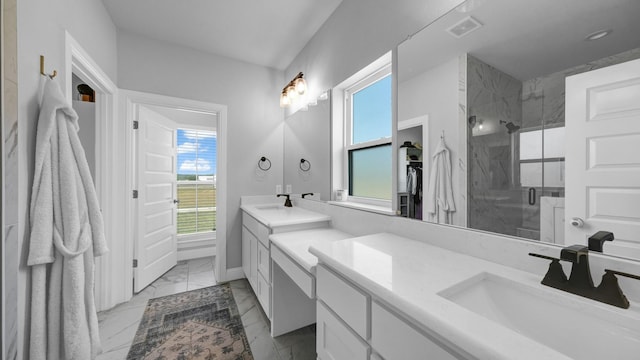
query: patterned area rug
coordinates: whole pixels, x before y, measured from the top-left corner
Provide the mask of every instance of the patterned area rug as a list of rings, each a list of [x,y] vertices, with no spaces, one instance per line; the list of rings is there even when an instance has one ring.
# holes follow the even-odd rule
[[[220,360],[249,360],[253,358],[237,307],[228,284],[224,284],[197,290],[190,291],[149,300],[142,319],[128,354],[127,360],[149,359]]]

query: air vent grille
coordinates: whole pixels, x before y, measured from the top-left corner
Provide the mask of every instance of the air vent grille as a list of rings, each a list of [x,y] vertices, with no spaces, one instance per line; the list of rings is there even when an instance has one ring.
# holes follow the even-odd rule
[[[467,35],[472,32],[480,28],[482,25],[479,21],[474,18],[470,16],[463,19],[446,30],[452,35],[457,38],[460,38]]]

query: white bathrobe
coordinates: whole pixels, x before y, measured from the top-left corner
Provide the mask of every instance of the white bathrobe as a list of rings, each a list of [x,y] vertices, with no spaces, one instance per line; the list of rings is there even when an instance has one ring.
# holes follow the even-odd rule
[[[434,153],[429,182],[427,195],[425,199],[426,209],[429,217],[428,220],[434,222],[448,224],[452,224],[452,214],[455,210],[451,174],[452,173],[451,166],[450,153],[445,144],[443,139],[441,139]]]
[[[78,116],[65,99],[56,82],[47,78],[44,85],[37,128],[34,178],[31,198],[30,217],[31,227],[28,262],[32,268],[30,359],[64,360],[81,360],[94,359],[100,351],[97,317],[94,300],[94,256],[99,256],[107,252],[103,221],[94,186],[78,135]]]

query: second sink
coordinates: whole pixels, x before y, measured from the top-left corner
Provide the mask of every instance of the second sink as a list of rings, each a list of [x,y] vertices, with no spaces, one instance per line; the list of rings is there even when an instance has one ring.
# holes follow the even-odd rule
[[[438,293],[443,297],[477,314],[506,327],[575,359],[636,359],[640,351],[640,317],[637,313],[629,312],[623,316],[618,309],[610,309],[604,305],[549,289],[542,289],[489,273],[482,273]]]

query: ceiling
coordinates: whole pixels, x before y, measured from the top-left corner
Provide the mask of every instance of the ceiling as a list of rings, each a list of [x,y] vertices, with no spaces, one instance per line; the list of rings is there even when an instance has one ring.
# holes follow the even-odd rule
[[[433,23],[399,46],[399,77],[402,81],[464,53],[469,53],[486,63],[520,80],[527,80],[583,64],[631,49],[640,47],[640,22],[637,18],[640,13],[640,0],[535,0],[490,0],[484,1],[470,0],[466,3],[472,5],[463,10],[457,8]],[[446,30],[469,15],[476,19],[484,26],[458,39],[449,34]],[[595,41],[584,41],[586,35],[602,29],[613,29],[610,35]]]
[[[205,0],[177,1],[173,0],[102,0],[118,29],[159,40],[167,41],[176,44],[254,64],[284,70],[343,0],[272,0],[268,1],[250,0],[217,1]]]

